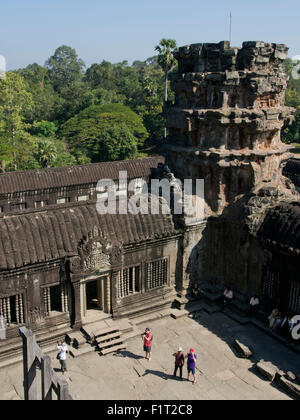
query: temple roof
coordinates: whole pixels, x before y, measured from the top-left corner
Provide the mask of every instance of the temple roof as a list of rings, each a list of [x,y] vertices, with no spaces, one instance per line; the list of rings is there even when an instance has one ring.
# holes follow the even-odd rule
[[[258,237],[283,249],[286,249],[299,255],[300,253],[300,205],[299,201],[294,203],[282,203],[267,212],[266,216],[257,234]]]
[[[0,194],[7,194],[16,192],[31,191],[75,185],[82,185],[96,183],[101,179],[111,179],[115,180],[119,178],[119,171],[128,171],[128,179],[148,177],[151,173],[151,168],[157,168],[159,163],[164,163],[165,159],[161,156],[156,156],[139,159],[111,162],[106,162],[77,166],[64,167],[36,170],[9,172],[0,175]]]
[[[111,241],[119,241],[123,246],[171,236],[177,233],[171,215],[134,215],[130,214],[124,215],[98,215],[95,203],[81,204],[76,203],[53,209],[31,212],[15,215],[8,215],[0,218],[0,270],[9,270],[37,263],[41,263],[66,257],[78,255],[78,244],[84,238],[96,227],[101,231],[102,235]]]

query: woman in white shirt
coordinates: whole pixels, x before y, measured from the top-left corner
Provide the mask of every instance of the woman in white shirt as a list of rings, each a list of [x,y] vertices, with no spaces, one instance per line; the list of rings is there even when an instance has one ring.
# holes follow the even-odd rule
[[[67,356],[68,348],[65,342],[60,342],[62,343],[58,343],[57,349],[59,350],[57,357],[60,362],[61,366],[61,370],[63,374],[67,371],[67,366],[66,362]]]

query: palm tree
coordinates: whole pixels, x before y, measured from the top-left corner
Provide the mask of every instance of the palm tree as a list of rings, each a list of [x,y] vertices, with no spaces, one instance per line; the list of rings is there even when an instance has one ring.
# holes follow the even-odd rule
[[[40,139],[37,145],[37,157],[43,168],[50,168],[50,165],[56,160],[57,156],[57,151],[56,147],[52,141],[48,139]]]
[[[158,63],[163,70],[165,75],[165,105],[168,100],[168,77],[169,73],[175,65],[175,59],[172,53],[176,50],[177,45],[176,41],[172,39],[167,39],[163,38],[160,42],[154,49],[159,53],[158,58]],[[167,136],[166,122],[165,124],[165,139]]]

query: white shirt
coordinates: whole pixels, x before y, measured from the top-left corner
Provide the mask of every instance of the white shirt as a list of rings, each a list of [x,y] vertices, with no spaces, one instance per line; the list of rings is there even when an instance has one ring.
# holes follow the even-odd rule
[[[67,345],[63,345],[65,346],[57,346],[57,348],[59,351],[59,358],[61,361],[65,361],[67,358],[67,353],[68,349]]]
[[[224,296],[228,298],[229,299],[233,299],[233,293],[230,289],[230,291],[226,290],[224,293]]]
[[[250,302],[251,307],[252,306],[256,306],[259,305],[259,300],[260,299],[256,298],[253,297]]]

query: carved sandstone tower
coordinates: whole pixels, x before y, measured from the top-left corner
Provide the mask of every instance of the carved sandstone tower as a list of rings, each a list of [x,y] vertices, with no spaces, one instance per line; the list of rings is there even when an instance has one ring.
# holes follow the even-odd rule
[[[265,215],[266,209],[274,207],[279,201],[292,201],[295,193],[289,182],[282,174],[283,165],[291,156],[288,146],[282,143],[280,133],[285,122],[293,119],[293,110],[285,106],[285,93],[288,79],[283,66],[288,50],[284,45],[259,42],[245,42],[242,48],[233,48],[227,41],[216,44],[196,44],[180,48],[175,55],[179,65],[178,72],[172,79],[172,86],[176,96],[175,104],[166,109],[167,126],[169,131],[169,144],[163,145],[169,166],[177,178],[205,179],[205,220],[201,226],[187,227],[184,244],[182,248],[183,259],[182,276],[182,295],[184,295],[190,283],[196,280],[204,286],[220,288],[226,284],[242,295],[259,291],[263,267],[264,248],[260,246],[255,235]]]
[[[184,178],[199,178],[205,180],[206,200],[210,214],[221,214],[225,207],[237,197],[247,193],[257,186],[264,182],[280,183],[282,163],[289,158],[288,147],[281,142],[280,133],[285,121],[292,117],[291,109],[284,106],[287,79],[282,63],[287,57],[287,49],[284,45],[268,44],[261,42],[245,42],[242,48],[234,48],[226,41],[219,44],[196,44],[180,48],[176,55],[180,71],[173,77],[172,86],[176,96],[175,105],[167,111],[167,124],[172,144],[167,146],[169,164],[177,177]]]

